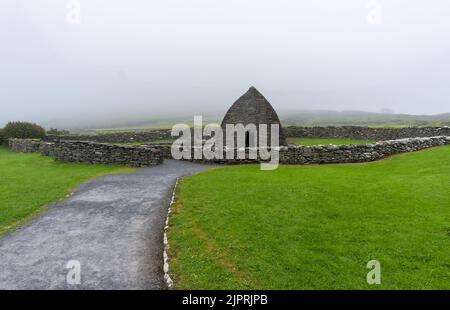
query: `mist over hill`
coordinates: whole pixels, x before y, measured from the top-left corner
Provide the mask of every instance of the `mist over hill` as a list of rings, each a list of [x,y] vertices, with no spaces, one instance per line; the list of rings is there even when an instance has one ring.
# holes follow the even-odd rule
[[[383,113],[377,113],[361,111],[343,111],[321,110],[305,110],[303,111],[281,111],[279,115],[284,125],[322,126],[335,125],[350,125],[373,126],[443,126],[450,125],[450,113],[431,115],[413,115],[405,114]]]
[[[381,23],[370,22],[371,9],[359,0],[337,1],[331,0],[309,1],[231,0],[212,1],[208,0],[186,1],[83,1],[80,23],[67,22],[71,12],[64,1],[46,0],[34,1],[2,1],[0,15],[2,46],[1,50],[0,99],[3,108],[0,114],[0,128],[9,121],[19,120],[36,122],[48,127],[75,129],[160,126],[169,127],[174,122],[191,120],[195,114],[220,121],[229,106],[252,85],[266,97],[286,124],[321,125],[334,124],[407,125],[446,124],[449,115],[421,116],[449,112],[450,42],[447,37],[450,30],[449,3],[444,0],[427,1],[409,0],[406,9],[403,1],[382,1],[386,16]],[[384,113],[367,113],[354,111],[367,111]],[[415,115],[398,115],[391,112]]]
[[[278,114],[284,127],[285,126],[343,126],[347,125],[404,127],[411,126],[450,126],[450,113],[431,115],[416,115],[385,113],[377,113],[362,111],[307,110],[280,110]],[[112,117],[109,119],[97,115],[91,119],[84,118],[80,120],[73,118],[69,119],[51,120],[43,122],[42,125],[48,128],[53,127],[75,131],[106,131],[129,130],[140,130],[162,128],[171,128],[174,124],[181,123],[192,125],[193,121],[194,115],[201,115],[203,118],[203,124],[212,123],[221,123],[224,114],[214,113],[179,113],[171,117],[145,116],[145,114],[122,117]]]

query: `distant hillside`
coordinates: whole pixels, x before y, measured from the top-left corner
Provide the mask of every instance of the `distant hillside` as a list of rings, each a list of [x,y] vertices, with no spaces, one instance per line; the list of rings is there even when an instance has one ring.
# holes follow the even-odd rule
[[[417,115],[399,114],[377,113],[358,111],[342,111],[306,110],[304,111],[282,111],[278,114],[284,125],[320,126],[335,125],[350,125],[373,126],[443,126],[450,125],[450,113],[435,115]]]
[[[350,125],[380,127],[397,127],[420,126],[450,126],[450,113],[435,115],[416,115],[400,114],[378,113],[359,111],[343,111],[321,110],[280,110],[278,114],[282,122],[283,126],[339,126]],[[104,121],[99,127],[91,126],[87,126],[74,131],[91,132],[103,132],[135,130],[170,128],[177,123],[185,123],[189,125],[193,125],[193,116],[182,116],[170,118],[156,118],[152,120],[144,121],[112,122],[106,125]],[[222,119],[223,115],[203,115],[203,123],[220,123]]]

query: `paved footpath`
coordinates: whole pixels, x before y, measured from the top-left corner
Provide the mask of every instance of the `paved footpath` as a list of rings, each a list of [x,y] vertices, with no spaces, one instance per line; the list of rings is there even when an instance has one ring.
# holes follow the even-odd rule
[[[51,206],[48,212],[34,220],[29,224],[3,236],[0,240],[0,289],[164,289],[162,266],[163,238],[163,228],[171,195],[176,178],[208,168],[208,166],[188,162],[165,160],[163,165],[139,169],[132,173],[107,175],[81,185],[72,196]],[[68,272],[70,282],[76,282],[77,262],[72,270],[65,268],[71,259],[80,262],[80,284],[67,284]]]

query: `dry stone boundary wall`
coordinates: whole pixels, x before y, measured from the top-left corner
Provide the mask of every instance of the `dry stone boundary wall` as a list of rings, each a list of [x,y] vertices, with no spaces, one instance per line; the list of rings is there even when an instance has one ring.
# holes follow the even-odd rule
[[[363,139],[379,141],[388,140],[394,140],[408,138],[425,137],[446,136],[450,136],[450,127],[416,127],[394,128],[376,128],[357,126],[345,126],[335,127],[331,126],[327,127],[293,127],[284,127],[284,134],[288,137],[295,137],[338,138],[346,138]]]
[[[416,151],[431,147],[450,144],[450,128],[446,127],[402,128],[374,128],[350,126],[342,127],[288,127],[284,128],[286,136],[321,137],[340,137],[359,138],[380,141],[372,144],[348,145],[297,146],[293,145],[280,147],[280,163],[295,164],[349,163],[375,161],[394,154]],[[170,130],[153,130],[145,132],[137,132],[119,133],[90,136],[48,136],[42,141],[27,139],[9,139],[9,145],[12,150],[20,152],[39,152],[44,155],[68,162],[83,162],[103,164],[119,164],[140,167],[160,164],[164,159],[172,159],[170,143],[155,145],[123,145],[111,144],[112,142],[121,143],[135,141],[150,141],[170,138]],[[225,153],[222,159],[196,159],[191,161],[219,164],[236,164],[260,162],[260,159],[226,159]],[[81,141],[77,139],[84,139],[90,141]],[[107,141],[111,143],[103,143]]]
[[[144,146],[123,146],[111,144],[82,141],[61,141],[49,142],[26,139],[9,139],[9,148],[14,151],[21,152],[39,152],[43,155],[53,157],[58,160],[69,162],[74,162],[98,164],[105,164],[124,165],[136,167],[143,167],[157,165],[163,162],[163,157],[160,149]]]
[[[286,137],[336,137],[375,140],[375,141],[390,140],[421,137],[450,136],[450,127],[418,127],[396,128],[375,128],[359,126],[340,126],[318,127],[305,127],[292,126],[288,127],[283,127],[283,132]],[[52,135],[48,135],[43,139],[48,142],[52,142],[60,140],[73,141],[89,141],[105,143],[119,143],[142,142],[171,139],[171,129],[155,129],[155,130],[124,132],[111,133],[95,135],[66,135],[62,136]]]

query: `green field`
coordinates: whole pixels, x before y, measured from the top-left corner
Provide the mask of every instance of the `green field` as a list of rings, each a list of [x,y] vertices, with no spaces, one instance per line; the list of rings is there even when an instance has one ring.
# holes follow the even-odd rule
[[[274,171],[261,171],[258,165],[245,165],[212,169],[187,177],[181,182],[170,223],[169,235],[171,267],[176,288],[201,289],[450,289],[450,145],[417,152],[398,155],[379,162],[351,164],[296,166],[285,165]],[[367,261],[377,259],[381,264],[381,285],[369,286],[366,281]]]
[[[421,127],[430,126],[435,127],[446,126],[450,126],[450,113],[434,115],[415,115],[384,113],[378,113],[359,111],[306,110],[277,110],[283,127],[294,126],[346,126],[350,125],[376,127],[393,127],[397,128],[408,127]],[[149,115],[144,115],[133,120],[131,119],[124,121],[122,117],[120,122],[116,121],[103,121],[100,125],[98,119],[92,120],[80,128],[96,128],[88,130],[78,130],[79,133],[107,133],[134,130],[141,130],[171,128],[174,124],[181,123],[193,125],[193,114],[186,114],[181,116],[166,118],[160,118]],[[226,110],[221,110],[211,114],[203,114],[203,123],[221,123],[224,114]],[[81,126],[78,122],[75,126]],[[64,126],[68,125],[66,121]]]
[[[336,145],[355,144],[363,144],[374,143],[374,141],[368,140],[359,139],[343,138],[317,138],[297,137],[289,137],[291,138],[287,138],[288,143],[300,145],[325,145],[332,144]]]
[[[123,167],[56,162],[52,159],[48,157],[44,157],[38,154],[29,154],[15,153],[11,152],[4,147],[0,147],[0,234],[9,229],[13,228],[27,220],[34,215],[45,210],[45,205],[53,201],[63,198],[77,185],[82,182],[99,175],[115,172],[121,172],[130,171],[132,169]]]

